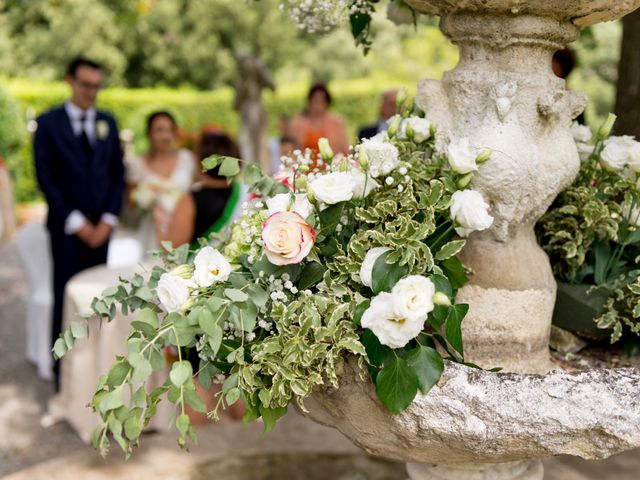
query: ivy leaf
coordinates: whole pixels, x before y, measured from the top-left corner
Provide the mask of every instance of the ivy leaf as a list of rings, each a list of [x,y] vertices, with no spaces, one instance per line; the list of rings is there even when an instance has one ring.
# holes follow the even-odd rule
[[[316,262],[309,262],[302,271],[300,278],[298,282],[298,289],[301,291],[306,289],[316,284],[322,280],[326,268],[320,264]]]
[[[384,291],[389,292],[398,281],[408,273],[408,268],[406,265],[390,264],[386,263],[386,258],[390,252],[388,250],[377,258],[374,264],[372,272],[372,291],[377,294]]]
[[[443,275],[435,274],[430,277],[430,278],[434,284],[437,292],[441,292],[449,297],[453,297],[453,290],[451,284],[448,279],[448,278]]]
[[[320,212],[319,211],[320,229],[319,235],[325,236],[329,233],[333,231],[340,220],[345,206],[345,202],[341,202],[330,206]]]
[[[420,390],[423,394],[427,394],[430,390],[439,380],[444,370],[444,363],[441,355],[433,348],[420,345],[416,348],[410,351],[405,358],[406,362],[415,372],[417,376]]]
[[[453,289],[457,290],[467,283],[468,279],[464,270],[462,263],[459,258],[454,256],[449,258],[445,260],[440,264],[444,274],[449,280]]]
[[[394,413],[400,413],[412,402],[416,395],[418,390],[419,384],[418,378],[415,372],[407,363],[403,358],[395,358],[391,363],[383,368],[378,374],[376,380],[376,391],[379,399],[387,409]]]
[[[368,357],[371,364],[377,367],[381,366],[383,362],[391,352],[390,348],[381,344],[378,339],[372,331],[368,329],[366,329],[361,336],[361,342],[364,346]]]
[[[355,310],[353,322],[356,325],[360,325],[362,317],[366,310],[370,307],[370,301],[371,300],[367,299],[357,305]]]
[[[174,362],[170,374],[170,379],[173,384],[177,387],[181,386],[191,377],[192,373],[192,369],[191,364],[187,361],[182,361]]]
[[[464,304],[456,304],[449,307],[449,313],[446,320],[445,331],[446,337],[450,345],[462,356],[464,356],[463,351],[463,347],[461,327],[461,323],[468,311],[470,305]]]
[[[435,256],[435,260],[445,260],[456,255],[461,251],[464,246],[466,242],[465,240],[455,240],[449,242],[442,246]]]

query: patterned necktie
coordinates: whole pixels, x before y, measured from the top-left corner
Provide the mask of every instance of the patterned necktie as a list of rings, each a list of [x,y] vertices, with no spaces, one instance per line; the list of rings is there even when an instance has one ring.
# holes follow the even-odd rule
[[[85,127],[86,118],[86,114],[82,114],[80,118],[81,129],[80,134],[78,137],[80,141],[82,147],[85,152],[89,155],[93,155],[93,148],[86,132]]]

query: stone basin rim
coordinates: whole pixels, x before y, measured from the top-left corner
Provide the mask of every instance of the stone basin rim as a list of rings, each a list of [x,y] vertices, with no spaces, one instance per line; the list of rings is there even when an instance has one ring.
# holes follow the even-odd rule
[[[597,23],[617,19],[640,7],[640,0],[617,0],[613,2],[606,0],[459,0],[406,0],[406,3],[420,13],[440,15],[465,11],[479,13],[518,15],[531,15],[552,17],[564,21],[569,21],[581,28]]]
[[[305,402],[307,416],[318,422],[338,429],[353,442],[371,454],[408,462],[455,465],[459,463],[494,464],[566,454],[589,459],[601,459],[640,445],[640,368],[604,368],[569,371],[560,369],[544,374],[493,373],[447,362],[443,377],[428,395],[419,394],[404,412],[396,415],[388,411],[380,404],[370,381],[363,382],[358,378],[356,362],[348,361],[340,378],[340,388],[323,387],[315,390]]]

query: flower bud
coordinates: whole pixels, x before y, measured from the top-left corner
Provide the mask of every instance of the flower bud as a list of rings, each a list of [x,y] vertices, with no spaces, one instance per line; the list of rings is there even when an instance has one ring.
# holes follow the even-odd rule
[[[310,169],[308,165],[300,164],[297,168],[298,171],[302,173],[308,173]]]
[[[403,105],[407,99],[407,93],[405,88],[401,89],[397,92],[396,101],[396,107],[398,111],[402,110]]]
[[[407,138],[413,141],[415,137],[415,132],[410,122],[405,122],[405,131]]]
[[[170,274],[187,280],[192,278],[193,276],[193,267],[189,265],[183,264],[184,265],[179,265],[179,266],[170,271]]]
[[[308,189],[306,193],[307,197],[307,198],[311,203],[315,203],[316,200],[311,189]]]
[[[295,179],[295,185],[296,189],[306,189],[308,185],[308,181],[306,176],[300,176]]]
[[[369,161],[367,153],[365,148],[361,145],[358,150],[358,160],[359,164],[363,171],[367,172],[369,165]]]
[[[608,117],[604,124],[599,128],[597,135],[598,139],[603,140],[609,137],[611,133],[614,124],[617,118],[616,114],[609,113]]]
[[[334,154],[333,150],[331,148],[329,141],[326,137],[323,137],[318,140],[318,145],[319,151],[323,159],[329,164],[333,158]]]
[[[400,115],[395,115],[388,121],[389,123],[387,133],[389,137],[393,137],[397,135],[398,132],[400,127],[401,119]]]
[[[346,158],[340,162],[339,169],[340,172],[349,172],[351,168]]]
[[[488,160],[489,160],[493,152],[491,149],[484,149],[476,158],[476,162],[479,166]]]
[[[445,293],[441,292],[437,292],[433,295],[432,299],[433,303],[437,305],[450,306],[451,302],[449,298]]]
[[[458,180],[456,185],[458,189],[462,190],[467,187],[473,178],[474,174],[471,172],[469,172]]]

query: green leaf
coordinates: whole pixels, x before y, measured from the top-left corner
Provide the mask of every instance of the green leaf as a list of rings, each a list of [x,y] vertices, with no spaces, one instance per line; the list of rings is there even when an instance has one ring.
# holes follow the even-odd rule
[[[434,284],[437,292],[441,292],[445,294],[449,297],[453,297],[453,290],[451,284],[447,278],[447,277],[437,274],[433,274],[430,278]]]
[[[419,382],[416,373],[407,363],[403,358],[395,358],[391,363],[383,368],[378,374],[376,380],[376,390],[378,397],[384,406],[393,413],[400,413],[412,402],[418,392]]]
[[[386,263],[386,258],[391,252],[387,251],[377,258],[374,264],[372,272],[372,291],[377,294],[384,291],[386,292],[390,292],[395,284],[408,273],[408,268],[406,265],[390,264]]]
[[[361,342],[364,346],[370,363],[379,368],[383,363],[387,356],[391,354],[391,349],[388,347],[381,344],[378,339],[372,331],[367,329],[361,334]]]
[[[136,320],[140,322],[146,323],[155,329],[157,329],[159,325],[158,316],[157,312],[150,308],[143,308],[139,313]]]
[[[237,388],[232,388],[226,393],[225,398],[227,405],[233,405],[240,397],[240,390]]]
[[[262,307],[267,303],[268,299],[268,293],[259,285],[254,283],[247,288],[247,292],[252,302],[258,307]]]
[[[224,290],[224,292],[225,296],[234,302],[243,302],[247,300],[249,298],[247,294],[241,290],[235,289],[230,289],[228,288]]]
[[[451,257],[440,263],[443,272],[449,280],[454,291],[460,288],[468,282],[468,279],[464,270],[462,263],[458,257]]]
[[[66,344],[63,338],[58,338],[54,344],[53,351],[55,359],[59,359],[63,357],[68,350],[66,346]]]
[[[213,169],[220,165],[225,157],[220,155],[211,155],[211,156],[204,158],[201,162],[202,167],[204,172]]]
[[[191,406],[195,410],[202,413],[206,413],[207,409],[205,404],[198,394],[197,391],[185,388],[184,391],[184,397],[187,404]]]
[[[172,369],[170,373],[170,379],[173,384],[177,387],[182,386],[192,375],[192,369],[191,364],[187,361],[177,361],[172,365]]]
[[[198,313],[197,317],[198,323],[200,327],[207,335],[211,336],[215,335],[215,331],[220,328],[217,324],[211,311],[207,309],[201,309]]]
[[[133,353],[129,355],[128,360],[129,364],[133,367],[133,371],[131,379],[134,382],[142,382],[148,379],[152,373],[152,367],[150,362],[139,353]]]
[[[418,379],[420,391],[424,394],[428,393],[433,386],[438,382],[444,370],[444,363],[441,355],[433,348],[420,345],[420,346],[410,351],[405,358],[406,362],[415,372]]]
[[[321,281],[326,270],[326,268],[320,264],[316,262],[308,262],[303,269],[298,282],[298,289],[301,291],[307,289]]]
[[[468,311],[469,307],[467,304],[456,304],[449,307],[449,313],[447,317],[445,328],[445,332],[447,340],[452,347],[462,356],[464,356],[463,351],[463,347],[461,327],[461,323]]]
[[[345,206],[345,202],[341,202],[330,206],[319,212],[320,230],[320,234],[325,235],[330,234],[328,233],[333,232],[341,217]]]
[[[205,302],[210,311],[215,313],[215,312],[219,310],[226,301],[227,300],[214,296],[211,297],[206,299]]]
[[[126,437],[130,440],[136,440],[140,436],[142,429],[142,424],[140,418],[134,415],[127,418],[127,419],[124,423],[124,432]]]
[[[123,392],[122,386],[111,391],[102,396],[99,407],[100,411],[104,413],[110,410],[114,410],[124,405]]]
[[[131,321],[131,325],[134,329],[143,333],[145,337],[152,338],[156,335],[157,329],[148,323],[137,321]]]
[[[188,429],[190,424],[190,421],[188,415],[184,414],[182,414],[177,417],[176,422],[176,426],[178,430],[182,435],[186,435]]]
[[[607,265],[608,267],[612,254],[611,249],[608,243],[599,242],[595,246],[594,250],[595,262],[594,280],[596,285],[601,285],[607,282],[606,281]]]
[[[106,383],[110,387],[114,388],[122,384],[130,371],[131,367],[127,361],[123,358],[119,358],[112,366],[107,376]]]
[[[261,171],[259,165],[255,164],[250,164],[245,167],[242,178],[243,182],[247,185],[251,186],[259,182],[264,176]]]
[[[223,157],[220,167],[219,171],[219,175],[229,178],[235,176],[240,173],[240,169],[239,160],[235,158],[229,157]]]
[[[74,321],[70,323],[70,327],[73,337],[76,339],[84,338],[88,336],[88,326],[86,322]]]
[[[440,250],[436,253],[435,258],[437,260],[445,260],[456,255],[461,251],[464,246],[466,242],[465,240],[455,240],[449,242],[442,246]]]
[[[355,310],[354,317],[353,321],[355,325],[360,325],[362,317],[366,310],[370,307],[370,301],[371,300],[367,299],[357,305]]]
[[[447,318],[449,310],[449,306],[439,305],[435,305],[434,309],[429,314],[427,318],[428,322],[433,326],[436,331],[439,331],[442,325],[443,325]]]
[[[276,421],[287,413],[287,407],[283,407],[271,409],[260,405],[259,410],[264,422],[264,434],[269,432],[275,427]]]

